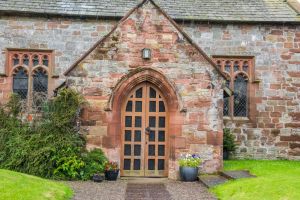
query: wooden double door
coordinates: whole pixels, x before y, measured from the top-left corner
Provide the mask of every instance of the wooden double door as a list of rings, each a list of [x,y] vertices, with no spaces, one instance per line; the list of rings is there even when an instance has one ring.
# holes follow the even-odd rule
[[[161,91],[150,83],[143,83],[134,88],[125,100],[122,109],[122,135],[121,167],[121,176],[134,176],[157,177],[164,177],[168,176],[168,135],[167,128],[168,122],[167,107],[166,102]]]

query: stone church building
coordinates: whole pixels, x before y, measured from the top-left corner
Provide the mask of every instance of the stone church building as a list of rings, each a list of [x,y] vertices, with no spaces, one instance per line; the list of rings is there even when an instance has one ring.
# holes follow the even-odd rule
[[[89,103],[82,111],[81,129],[87,138],[87,149],[102,148],[108,158],[120,164],[121,176],[151,176],[176,178],[178,169],[177,159],[184,153],[198,153],[203,160],[201,171],[212,173],[222,169],[222,160],[223,128],[227,127],[234,133],[238,147],[235,157],[258,159],[300,159],[300,4],[295,0],[212,0],[208,1],[172,0],[109,0],[69,1],[55,0],[51,1],[37,0],[0,0],[0,99],[2,103],[7,101],[11,93],[17,93],[30,104],[35,92],[45,92],[50,99],[56,89],[67,86],[81,92]]]

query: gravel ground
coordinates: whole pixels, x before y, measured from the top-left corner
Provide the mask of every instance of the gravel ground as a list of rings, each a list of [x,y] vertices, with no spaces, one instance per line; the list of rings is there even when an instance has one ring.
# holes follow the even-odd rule
[[[160,197],[164,196],[166,197],[171,197],[172,200],[217,200],[203,185],[198,182],[189,183],[177,181],[168,180],[164,180],[160,182],[156,180],[153,184],[152,182],[149,190],[149,184],[145,189],[143,185],[148,185],[145,183],[133,182],[129,180],[121,180],[110,182],[106,181],[101,183],[95,183],[90,181],[84,182],[67,182],[73,188],[74,192],[74,196],[72,200],[125,200],[125,198],[130,199],[135,196],[129,194],[140,193],[142,189],[147,193],[151,192],[151,194],[157,194],[156,197],[152,195],[147,195],[143,198],[137,196],[135,197],[139,199],[156,200],[162,199]],[[132,189],[133,184],[138,186],[136,192]],[[166,187],[158,187],[162,184]],[[128,188],[127,188],[127,184],[129,181]],[[128,193],[126,195],[126,189]],[[162,196],[158,195],[162,193]]]
[[[170,180],[165,183],[167,190],[170,194],[173,200],[216,200],[216,199],[213,194],[209,193],[208,189],[202,184],[198,182],[188,182],[172,181]]]
[[[111,181],[113,182],[106,181],[99,183],[95,183],[90,181],[84,182],[69,182],[68,184],[73,188],[74,192],[74,196],[72,200],[124,200],[125,198],[126,189],[127,183],[126,181],[119,180],[117,181]]]

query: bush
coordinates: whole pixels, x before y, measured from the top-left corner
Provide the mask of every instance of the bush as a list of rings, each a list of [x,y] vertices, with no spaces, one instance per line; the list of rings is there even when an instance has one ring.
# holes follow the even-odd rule
[[[107,159],[101,149],[95,149],[91,151],[84,154],[83,155],[82,157],[85,164],[85,165],[81,174],[81,178],[84,180],[88,180],[91,179],[94,174],[99,173],[97,174],[102,173],[104,172],[105,164],[107,161]]]
[[[85,103],[81,95],[70,89],[62,89],[57,97],[45,104],[44,111],[41,117],[36,119],[30,123],[21,121],[21,110],[19,100],[17,96],[13,95],[8,103],[4,106],[0,107],[0,168],[12,170],[48,178],[65,179],[78,179],[82,178],[83,171],[90,165],[86,159],[85,140],[77,129],[76,124],[78,117],[80,107]],[[99,161],[102,162],[102,157]]]
[[[225,151],[232,152],[236,150],[235,138],[233,134],[230,131],[230,129],[226,128],[223,131],[223,150]]]

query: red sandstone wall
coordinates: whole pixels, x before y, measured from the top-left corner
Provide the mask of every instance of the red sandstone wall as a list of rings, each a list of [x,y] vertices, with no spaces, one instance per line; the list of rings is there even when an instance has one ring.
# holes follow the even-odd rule
[[[82,92],[89,101],[91,105],[84,114],[84,128],[88,134],[88,148],[101,146],[111,158],[119,162],[120,158],[121,133],[120,128],[120,115],[121,111],[119,106],[122,102],[123,93],[138,84],[140,79],[151,82],[161,89],[168,100],[168,104],[171,109],[169,134],[170,146],[169,176],[174,178],[178,169],[177,160],[181,153],[198,153],[204,160],[203,170],[207,172],[214,172],[222,167],[221,145],[222,141],[222,79],[220,75],[208,62],[159,11],[151,5],[147,4],[143,9],[139,9],[120,25],[104,42],[100,44],[82,61],[72,70],[68,79],[69,83]],[[141,53],[142,48],[149,48],[153,51],[151,60],[142,60]],[[111,96],[116,97],[122,96],[119,102],[110,104]],[[117,87],[122,87],[123,81],[132,86],[125,87],[120,94]]]

